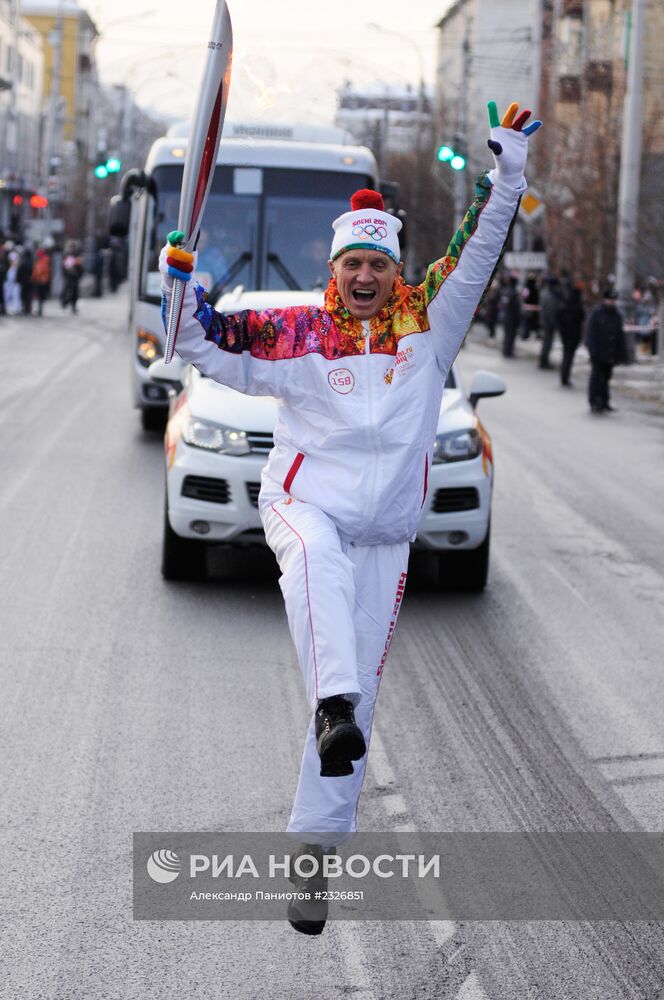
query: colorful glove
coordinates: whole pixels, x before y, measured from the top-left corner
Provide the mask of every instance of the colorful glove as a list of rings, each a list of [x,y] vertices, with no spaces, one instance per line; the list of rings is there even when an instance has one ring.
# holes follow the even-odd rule
[[[184,251],[179,244],[184,240],[184,234],[179,231],[173,231],[168,234],[168,242],[160,254],[159,266],[163,283],[171,287],[173,278],[178,278],[183,281],[189,281],[195,269],[197,254]]]
[[[516,116],[520,106],[515,102],[511,103],[504,116],[501,124],[495,101],[489,101],[488,106],[491,138],[487,142],[494,156],[496,175],[503,182],[516,189],[523,185],[523,177],[528,151],[528,137],[542,126],[542,121],[536,120],[524,128],[532,112],[525,110]]]

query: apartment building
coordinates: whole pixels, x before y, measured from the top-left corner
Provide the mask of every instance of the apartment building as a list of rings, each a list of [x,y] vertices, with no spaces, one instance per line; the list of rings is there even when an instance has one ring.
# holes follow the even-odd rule
[[[0,229],[7,231],[16,230],[21,206],[37,189],[39,182],[39,150],[41,115],[41,102],[44,61],[41,38],[35,30],[20,14],[18,0],[0,0]]]

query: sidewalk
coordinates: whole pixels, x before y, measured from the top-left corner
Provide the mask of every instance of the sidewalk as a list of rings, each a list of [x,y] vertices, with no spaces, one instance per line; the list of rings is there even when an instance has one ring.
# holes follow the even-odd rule
[[[658,411],[664,411],[664,360],[650,355],[640,355],[637,348],[637,360],[632,365],[616,366],[611,383],[611,391],[624,397],[634,399],[647,404]],[[516,339],[514,348],[515,359],[532,361],[536,374],[541,374],[536,367],[542,342],[532,336],[527,340]],[[471,328],[470,336],[471,342],[500,351],[502,342],[502,329],[498,326],[495,339],[489,338],[488,329],[482,324],[476,322]],[[576,353],[572,375],[577,383],[586,382],[590,371],[589,357],[585,347],[580,346]],[[562,352],[560,340],[557,336],[550,355],[550,362],[555,369],[559,369]]]
[[[129,282],[124,282],[119,286],[117,291],[113,293],[106,289],[103,295],[98,298],[91,295],[87,286],[79,297],[77,305],[77,313],[73,314],[69,307],[63,308],[57,295],[52,295],[43,303],[43,317],[36,316],[37,304],[33,299],[31,315],[12,315],[0,314],[0,329],[8,333],[24,333],[28,327],[36,331],[44,331],[54,327],[62,329],[83,320],[87,326],[94,325],[98,318],[105,324],[117,324],[120,330],[127,327],[126,319],[129,309]]]

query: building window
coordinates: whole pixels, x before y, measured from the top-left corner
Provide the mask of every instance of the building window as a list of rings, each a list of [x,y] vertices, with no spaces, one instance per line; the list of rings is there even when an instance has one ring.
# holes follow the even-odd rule
[[[581,21],[575,18],[567,17],[562,19],[560,26],[560,33],[559,37],[560,45],[558,72],[560,76],[577,76],[581,73],[582,55],[583,26]]]

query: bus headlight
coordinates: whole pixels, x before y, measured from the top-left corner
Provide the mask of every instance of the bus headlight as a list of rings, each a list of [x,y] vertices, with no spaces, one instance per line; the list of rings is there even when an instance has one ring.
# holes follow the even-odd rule
[[[246,432],[222,426],[190,416],[183,425],[182,434],[183,440],[190,446],[222,454],[235,455],[246,455],[252,451],[247,438]]]
[[[154,361],[163,357],[163,352],[160,340],[157,336],[142,328],[137,328],[137,335],[136,355],[139,362],[142,366],[147,368]]]
[[[462,461],[473,459],[480,455],[482,450],[482,443],[481,436],[475,428],[468,430],[436,435],[433,454],[433,464]]]

